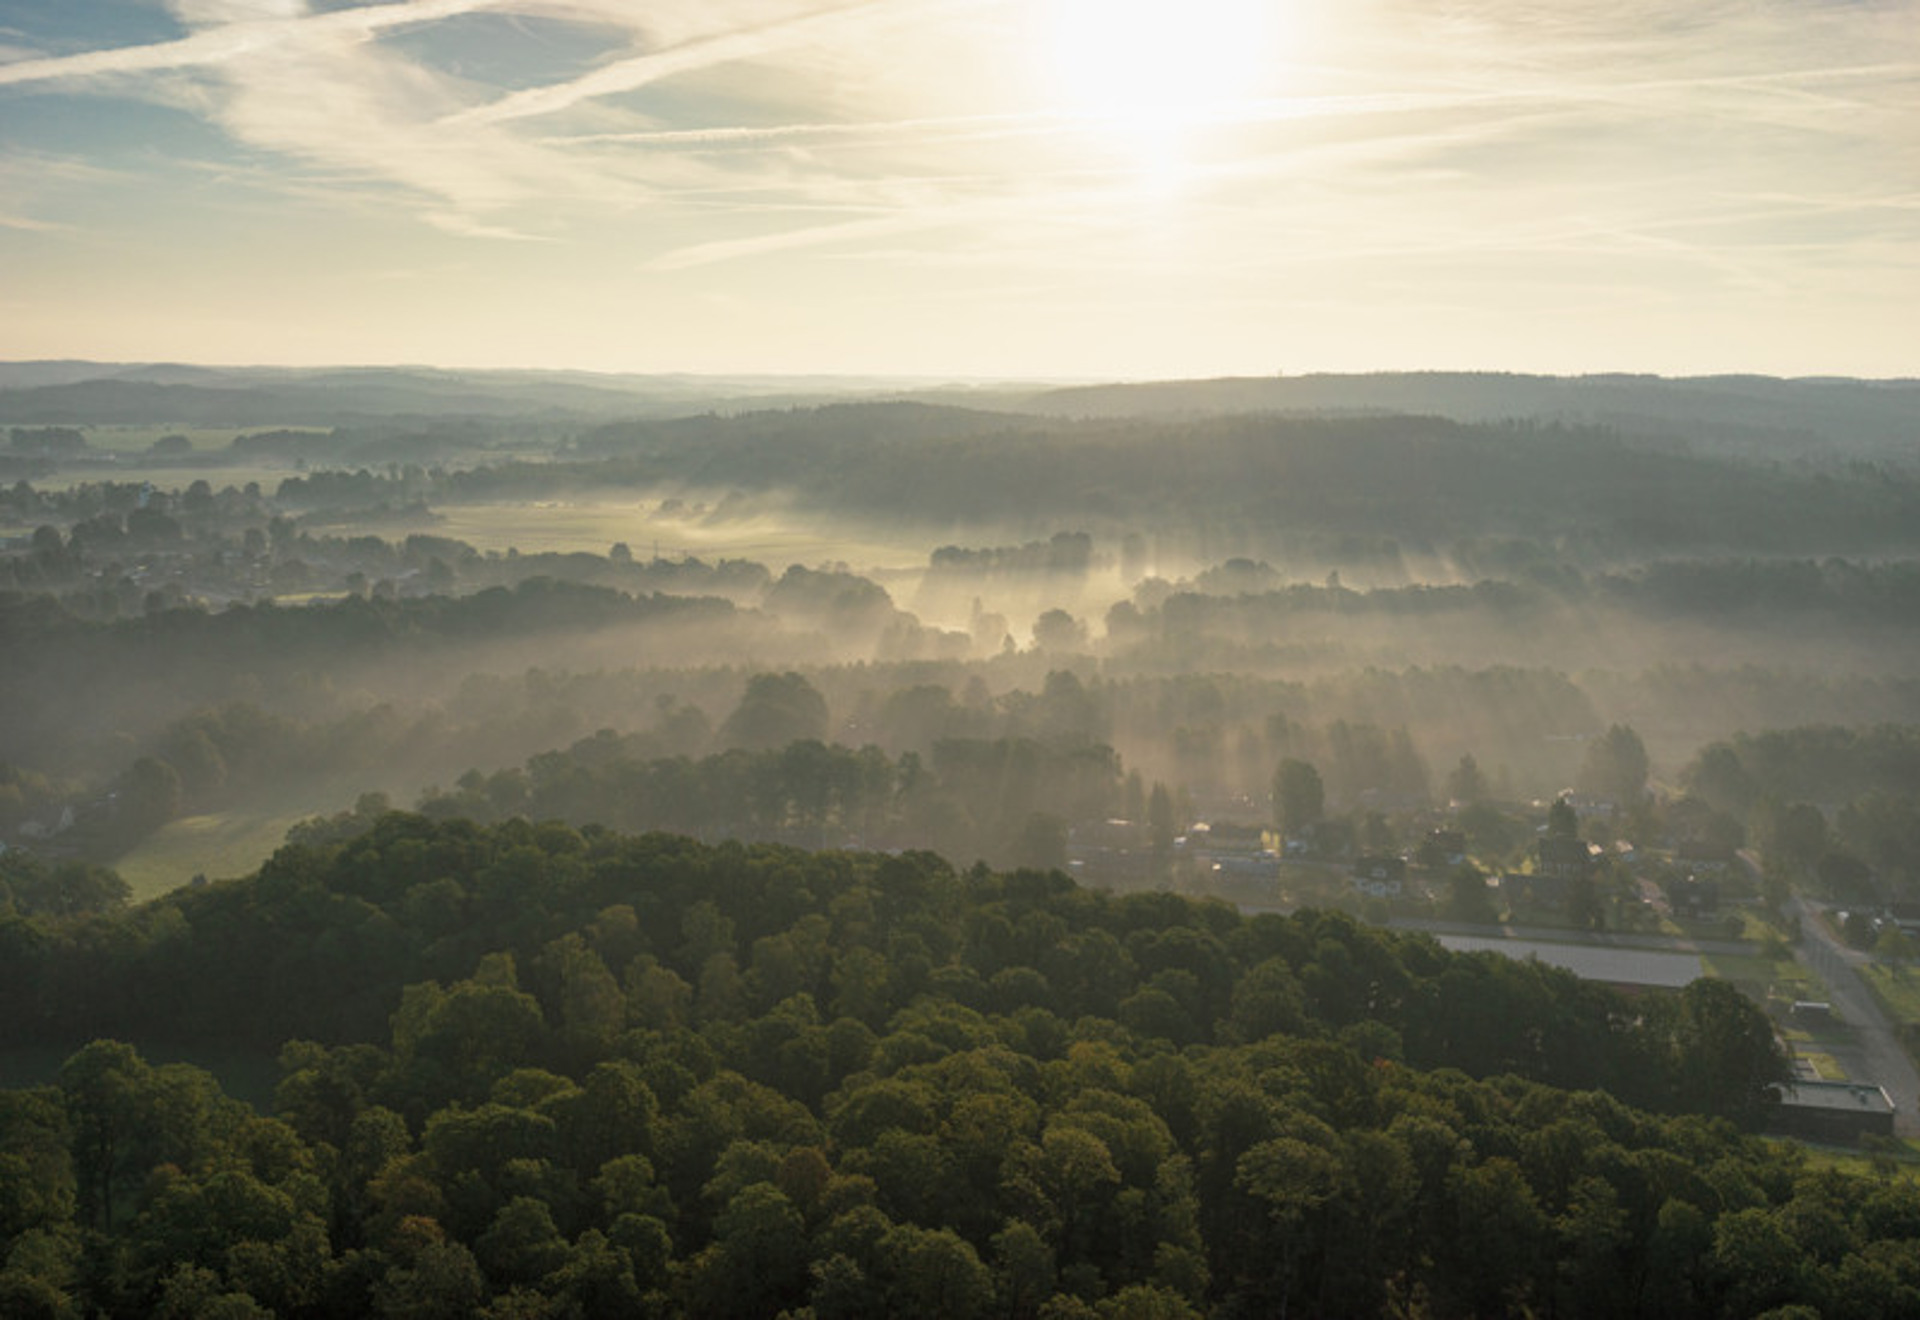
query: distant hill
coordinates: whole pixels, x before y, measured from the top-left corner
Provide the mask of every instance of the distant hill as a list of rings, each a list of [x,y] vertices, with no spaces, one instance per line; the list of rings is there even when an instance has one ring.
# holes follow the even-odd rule
[[[348,426],[398,418],[549,419],[603,423],[805,407],[855,400],[904,400],[1035,418],[1164,421],[1253,414],[1324,418],[1379,416],[1433,417],[1470,424],[1524,421],[1615,433],[1643,448],[1766,461],[1920,461],[1920,381],[1732,376],[1677,378],[1637,375],[1543,376],[1494,373],[1393,373],[1090,384],[856,377],[646,375],[534,370],[452,370],[420,366],[300,368],[46,362],[0,363],[0,426],[174,425],[215,427]]]
[[[1035,534],[1063,528],[1165,535],[1198,528],[1245,553],[1265,553],[1291,533],[1392,538],[1404,544],[1446,545],[1464,536],[1524,536],[1550,542],[1588,539],[1612,553],[1735,548],[1770,553],[1851,553],[1911,546],[1920,524],[1920,482],[1905,474],[1818,470],[1750,459],[1712,444],[1650,442],[1610,427],[1530,420],[1462,422],[1439,416],[1388,413],[1289,415],[1276,411],[1070,419],[894,402],[614,424],[582,435],[577,452],[600,460],[540,465],[515,476],[553,490],[656,483],[788,493],[811,505],[845,513],[955,527],[999,524]]]
[[[460,371],[423,367],[276,368],[48,361],[0,364],[0,425],[60,425],[337,426],[395,417],[579,417],[597,419],[682,416],[749,404],[756,408],[820,403],[844,398],[969,388],[935,380],[899,380],[858,377],[631,375],[525,370]]]
[[[1686,450],[1761,458],[1794,458],[1820,455],[1920,460],[1920,380],[1790,379],[1756,376],[1677,378],[1624,374],[1565,377],[1485,373],[1384,373],[1152,382],[1087,386],[1038,393],[1018,403],[1024,411],[1057,416],[1099,418],[1198,416],[1259,412],[1325,415],[1388,413],[1435,416],[1472,423],[1522,419],[1607,428],[1635,438],[1665,439]]]

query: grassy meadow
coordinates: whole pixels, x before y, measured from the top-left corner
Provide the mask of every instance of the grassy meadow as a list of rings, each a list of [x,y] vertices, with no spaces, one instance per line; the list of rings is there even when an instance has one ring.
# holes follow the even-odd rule
[[[797,516],[754,515],[747,517],[659,516],[657,501],[578,499],[436,505],[434,533],[466,542],[483,551],[516,549],[523,553],[584,551],[604,555],[615,542],[627,542],[636,559],[684,557],[746,559],[761,562],[777,573],[790,563],[846,562],[862,570],[873,565],[924,565],[930,548],[922,539],[907,543]]]
[[[1890,1018],[1899,1024],[1920,1023],[1920,969],[1912,967],[1892,967],[1876,962],[1857,969]]]
[[[189,816],[171,821],[113,864],[129,885],[135,903],[151,899],[190,882],[196,875],[205,875],[210,881],[249,875],[283,843],[289,827],[312,812],[262,809],[240,810]]]

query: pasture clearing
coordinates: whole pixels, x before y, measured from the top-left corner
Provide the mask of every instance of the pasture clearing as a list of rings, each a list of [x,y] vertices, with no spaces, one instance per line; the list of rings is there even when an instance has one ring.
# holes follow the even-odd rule
[[[289,827],[315,813],[313,807],[298,811],[231,811],[181,817],[165,825],[113,865],[132,890],[132,902],[145,902],[190,882],[198,874],[213,881],[252,874],[283,843]]]
[[[434,504],[435,534],[465,542],[482,551],[583,552],[605,555],[614,543],[626,542],[636,560],[693,556],[705,560],[744,559],[762,563],[777,575],[789,564],[850,563],[858,572],[877,567],[909,565],[923,570],[931,545],[922,539],[909,543],[792,511],[722,519],[660,515],[657,500],[552,499],[548,500]]]

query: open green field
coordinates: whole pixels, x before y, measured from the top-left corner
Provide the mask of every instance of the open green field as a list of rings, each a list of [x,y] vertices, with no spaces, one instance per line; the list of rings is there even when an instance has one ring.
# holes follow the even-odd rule
[[[195,875],[206,875],[210,881],[249,875],[283,843],[289,826],[314,813],[309,810],[284,812],[235,811],[183,817],[170,822],[116,862],[114,867],[131,888],[133,901],[141,903],[190,882]]]
[[[658,501],[581,499],[437,505],[435,533],[466,542],[483,551],[514,548],[523,553],[587,551],[604,555],[615,542],[626,542],[637,560],[655,556],[750,559],[768,565],[776,574],[790,563],[814,565],[829,561],[847,562],[857,569],[902,564],[924,567],[931,545],[918,542],[910,545],[878,536],[864,536],[844,525],[810,525],[804,518],[766,515],[709,520],[699,517],[659,517]]]
[[[325,522],[314,530],[341,537],[369,533],[393,540],[408,530],[425,530],[469,543],[483,552],[588,552],[604,556],[615,542],[626,542],[636,558],[754,559],[778,573],[789,564],[847,563],[858,571],[919,576],[935,544],[926,540],[894,538],[823,518],[767,510],[743,516],[658,516],[660,499],[602,499],[578,498],[434,505],[431,528],[399,528],[387,521],[362,526],[349,519]],[[266,458],[201,465],[154,463],[144,451],[164,430],[118,428],[125,445],[109,445],[96,439],[96,449],[114,449],[123,456],[111,465],[97,462],[59,467],[33,484],[52,491],[101,482],[149,482],[160,490],[175,491],[203,479],[216,490],[256,482],[270,496],[284,480],[301,474],[292,463]],[[688,502],[706,510],[720,500],[718,495]],[[181,432],[193,436],[198,449],[207,433]],[[232,437],[222,432],[221,447]]]
[[[263,492],[271,495],[282,480],[298,474],[293,466],[276,462],[256,461],[204,466],[155,463],[136,453],[112,465],[95,464],[61,467],[33,483],[37,489],[63,490],[93,483],[125,483],[148,482],[161,491],[183,490],[198,480],[205,480],[215,491],[232,486],[243,490],[249,482],[258,482]]]

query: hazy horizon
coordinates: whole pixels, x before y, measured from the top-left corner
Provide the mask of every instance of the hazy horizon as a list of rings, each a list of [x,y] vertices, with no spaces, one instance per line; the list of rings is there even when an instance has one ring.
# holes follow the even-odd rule
[[[1872,375],[1845,372],[1729,369],[1673,373],[1598,366],[1560,372],[1527,370],[1497,364],[1455,367],[1358,366],[1340,370],[1256,373],[1198,369],[1190,374],[1072,374],[1023,371],[980,373],[861,370],[857,365],[831,370],[727,369],[687,370],[539,365],[525,362],[479,365],[427,360],[339,360],[300,362],[262,359],[236,360],[179,357],[107,359],[72,356],[0,357],[0,369],[81,369],[60,378],[69,381],[104,379],[92,369],[128,372],[166,371],[306,374],[336,372],[530,375],[563,378],[807,381],[839,384],[900,383],[917,387],[1027,385],[1051,387],[1185,385],[1289,380],[1448,377],[1479,377],[1550,381],[1652,380],[1673,383],[1744,380],[1808,383],[1830,381],[1866,384],[1906,384],[1920,379],[1920,369]],[[0,384],[0,389],[22,388],[16,384]]]

